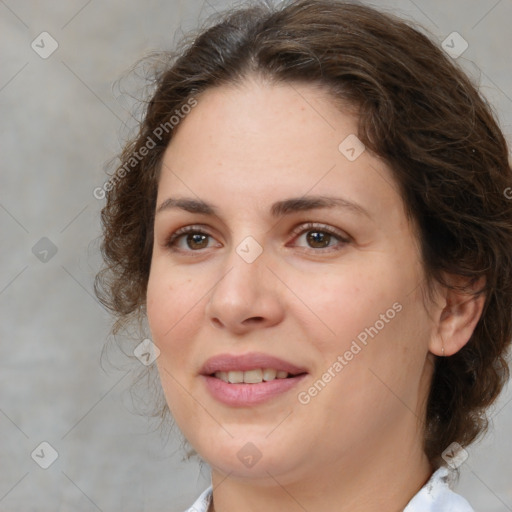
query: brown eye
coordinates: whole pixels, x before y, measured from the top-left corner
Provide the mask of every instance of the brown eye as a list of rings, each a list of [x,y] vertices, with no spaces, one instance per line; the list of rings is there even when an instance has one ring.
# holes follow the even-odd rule
[[[326,232],[318,231],[309,231],[306,238],[309,245],[314,248],[325,248],[329,246],[331,239],[331,234]]]
[[[191,233],[186,235],[186,240],[187,246],[191,249],[205,249],[208,245],[208,238],[209,236],[202,233]]]
[[[198,252],[211,246],[214,239],[212,236],[195,226],[186,226],[171,234],[165,242],[165,247],[177,252]]]
[[[300,226],[293,231],[293,234],[298,236],[294,240],[294,246],[301,247],[307,251],[321,254],[342,249],[351,242],[350,236],[345,233],[327,225],[312,223],[307,223]]]

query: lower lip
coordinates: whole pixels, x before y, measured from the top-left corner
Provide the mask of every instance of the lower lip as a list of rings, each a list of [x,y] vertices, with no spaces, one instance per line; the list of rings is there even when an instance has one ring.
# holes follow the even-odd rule
[[[254,384],[247,384],[243,383],[235,384],[228,383],[220,379],[210,376],[202,376],[209,391],[214,398],[227,405],[240,407],[262,403],[286,392],[298,384],[308,374],[302,374],[298,376],[282,379],[275,379],[271,381]]]

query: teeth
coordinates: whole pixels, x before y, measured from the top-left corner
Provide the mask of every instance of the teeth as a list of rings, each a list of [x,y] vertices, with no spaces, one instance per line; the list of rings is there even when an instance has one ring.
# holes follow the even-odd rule
[[[225,382],[229,382],[227,372],[220,371],[215,373],[215,377],[224,381]]]
[[[288,377],[288,372],[280,370],[279,371],[269,368],[264,369],[255,369],[247,371],[229,371],[227,372],[221,371],[214,373],[215,377],[225,382],[234,383],[252,383],[250,384],[260,383],[264,381],[270,381],[276,379],[283,379]]]
[[[227,372],[228,380],[229,383],[242,383],[244,380],[244,372],[242,371],[229,371],[231,372]]]
[[[243,379],[244,383],[260,383],[263,381],[262,377],[263,371],[260,369],[254,369],[256,370],[252,370],[243,372]]]
[[[263,377],[262,377],[264,381],[268,381],[273,380],[276,378],[277,371],[273,369],[268,368],[263,370]]]

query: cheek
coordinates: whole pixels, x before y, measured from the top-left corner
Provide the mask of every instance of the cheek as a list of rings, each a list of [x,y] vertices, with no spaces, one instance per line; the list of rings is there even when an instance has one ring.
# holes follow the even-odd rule
[[[154,343],[159,347],[165,359],[168,352],[172,352],[175,359],[179,360],[182,349],[187,346],[180,341],[187,338],[187,331],[194,323],[190,321],[193,316],[198,314],[199,304],[191,285],[191,279],[182,277],[176,272],[170,272],[164,268],[154,265],[150,274],[147,290],[147,312],[148,322]]]
[[[373,264],[362,265],[359,269],[326,276],[312,281],[301,279],[301,293],[308,298],[308,307],[316,315],[317,346],[327,366],[352,347],[353,352],[358,352],[355,358],[368,367],[382,368],[392,379],[396,368],[402,368],[402,375],[408,373],[406,368],[415,373],[423,363],[430,330],[420,291],[418,285],[418,274],[414,264],[409,267],[396,264],[393,259],[373,258]]]
[[[174,322],[175,309],[169,306],[176,302],[174,299],[174,288],[163,279],[159,272],[152,269],[148,283],[146,300],[147,306],[147,313],[148,321],[152,335],[155,340],[160,340],[166,331],[171,328]]]
[[[389,279],[381,277],[390,274],[377,267],[373,268],[369,265],[362,265],[363,269],[354,267],[336,273],[332,271],[322,275],[313,275],[309,278],[305,278],[303,274],[297,278],[295,289],[297,297],[305,297],[304,303],[298,303],[297,307],[303,309],[307,307],[306,315],[296,313],[295,318],[311,318],[317,331],[326,347],[330,345],[333,350],[340,350],[348,343],[369,327],[379,320],[380,316],[390,309],[400,296],[396,285],[396,281],[392,284]]]
[[[190,393],[184,391],[184,387],[190,390],[190,361],[194,359],[195,341],[198,327],[201,323],[200,312],[203,304],[199,301],[204,292],[197,297],[198,293],[194,289],[192,279],[174,271],[154,265],[149,278],[147,290],[147,316],[152,339],[161,352],[156,362],[166,400],[173,416],[181,428],[187,425],[188,417],[194,409],[193,404],[190,400]]]

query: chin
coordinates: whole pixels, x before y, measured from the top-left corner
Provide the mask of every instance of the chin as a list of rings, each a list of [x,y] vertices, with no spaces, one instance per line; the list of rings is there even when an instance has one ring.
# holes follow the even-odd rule
[[[214,444],[199,443],[195,451],[215,470],[232,478],[261,480],[261,484],[265,485],[265,479],[270,484],[275,485],[275,481],[271,478],[286,474],[290,474],[298,465],[296,446],[287,446],[280,442],[278,444],[265,437],[268,435],[268,431],[260,436],[237,436],[222,443],[218,441]]]

